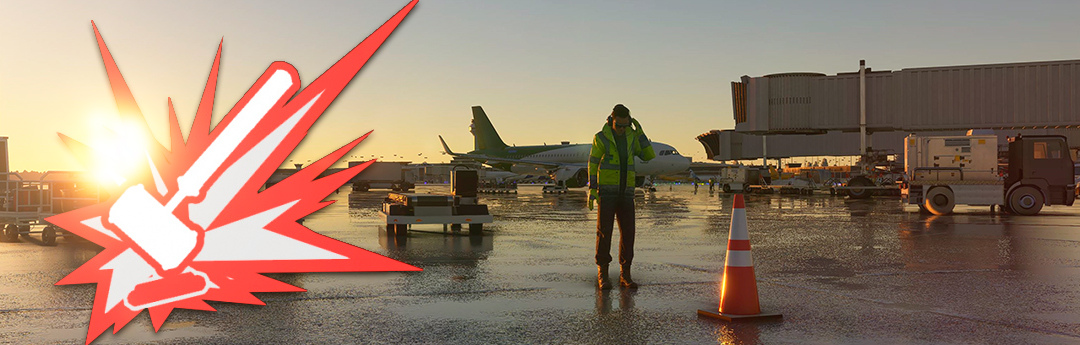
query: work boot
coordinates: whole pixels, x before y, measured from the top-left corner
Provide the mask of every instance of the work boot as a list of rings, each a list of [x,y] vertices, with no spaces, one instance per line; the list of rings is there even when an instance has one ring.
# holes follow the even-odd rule
[[[620,286],[623,288],[634,289],[638,288],[638,284],[632,280],[630,272],[630,266],[622,266],[620,274]]]
[[[612,288],[612,285],[608,277],[608,265],[598,265],[598,285],[599,289],[604,290],[608,290]]]

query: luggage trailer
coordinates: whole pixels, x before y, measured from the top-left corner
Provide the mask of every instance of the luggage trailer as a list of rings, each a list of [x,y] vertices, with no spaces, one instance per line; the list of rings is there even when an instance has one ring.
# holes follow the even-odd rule
[[[43,174],[39,180],[24,180],[19,174],[10,172],[0,174],[0,230],[0,242],[18,242],[21,237],[30,240],[32,234],[40,234],[40,244],[51,246],[56,244],[57,237],[75,236],[44,220],[45,218],[79,208],[97,203],[101,200],[101,193],[98,185],[80,177],[80,172],[51,171]]]
[[[449,229],[455,232],[462,230],[463,224],[469,224],[469,235],[482,235],[483,223],[493,223],[493,217],[488,213],[487,205],[479,204],[477,195],[478,177],[476,170],[452,170],[451,175],[451,194],[417,193],[391,192],[385,200],[379,214],[385,223],[388,235],[405,236],[411,225],[420,224],[442,224],[444,233]]]

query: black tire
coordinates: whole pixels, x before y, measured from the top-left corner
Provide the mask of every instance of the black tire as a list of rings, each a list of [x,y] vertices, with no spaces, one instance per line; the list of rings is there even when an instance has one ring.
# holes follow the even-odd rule
[[[41,236],[43,245],[52,246],[56,245],[57,236],[57,232],[55,227],[50,225],[45,227],[42,232]]]
[[[477,223],[475,224],[469,224],[469,234],[473,236],[475,236],[482,235],[483,231],[483,224],[481,223]]]
[[[928,191],[924,200],[924,207],[931,213],[937,215],[945,215],[951,213],[955,206],[955,196],[950,188],[939,186],[937,187],[931,187]]]
[[[722,191],[725,193],[731,193],[732,191],[732,190],[729,184],[723,184],[721,187]]]
[[[846,190],[849,197],[853,199],[865,199],[871,197],[873,194],[873,190],[867,189],[852,188]],[[849,180],[847,184],[848,187],[869,187],[874,186],[874,182],[863,176],[858,176]]]
[[[18,236],[17,227],[13,224],[7,224],[0,232],[0,239],[4,242],[14,242],[18,241]]]
[[[1042,194],[1037,188],[1029,186],[1021,186],[1012,191],[1007,198],[1007,202],[1013,213],[1020,215],[1028,216],[1037,215],[1041,210],[1044,204],[1044,199]]]

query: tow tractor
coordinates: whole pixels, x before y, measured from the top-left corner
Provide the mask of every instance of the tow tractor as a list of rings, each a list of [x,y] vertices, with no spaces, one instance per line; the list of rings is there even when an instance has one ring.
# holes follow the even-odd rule
[[[918,205],[921,210],[939,215],[950,214],[956,204],[998,206],[1007,212],[1022,215],[1037,215],[1043,206],[1060,205],[1071,206],[1075,199],[1074,165],[1066,138],[1056,135],[1020,136],[1009,138],[1006,164],[1000,165],[996,135],[971,135],[970,131],[968,136],[908,136],[905,140],[905,180],[901,187],[901,194],[905,203]]]
[[[487,206],[478,203],[477,191],[478,187],[478,175],[476,170],[451,170],[451,194],[391,192],[384,201],[380,215],[385,222],[388,234],[394,234],[398,236],[405,236],[410,226],[417,224],[442,224],[444,232],[448,227],[456,232],[461,230],[463,224],[469,224],[469,235],[481,235],[484,223],[493,223],[493,218],[488,212]]]

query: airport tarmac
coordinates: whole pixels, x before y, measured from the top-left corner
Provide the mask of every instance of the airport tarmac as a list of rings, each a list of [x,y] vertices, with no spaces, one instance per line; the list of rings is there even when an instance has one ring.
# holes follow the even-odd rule
[[[270,276],[309,290],[297,293],[260,293],[265,306],[210,302],[218,312],[175,310],[159,333],[154,333],[145,312],[116,334],[105,332],[95,343],[228,343],[497,344],[514,343],[631,344],[659,343],[802,344],[1045,344],[1080,343],[1080,207],[1048,207],[1036,218],[992,214],[987,207],[958,207],[955,215],[937,217],[921,215],[892,196],[853,201],[833,196],[747,195],[748,224],[762,308],[784,314],[781,322],[730,324],[697,317],[697,309],[717,309],[732,203],[731,194],[710,194],[707,187],[664,186],[637,199],[638,229],[633,272],[640,289],[599,292],[595,286],[595,213],[587,210],[584,190],[561,195],[542,194],[539,187],[522,186],[517,195],[482,195],[496,219],[480,238],[444,233],[441,226],[416,227],[403,239],[388,237],[376,213],[386,192],[376,191],[350,195],[348,186],[330,197],[339,201],[307,219],[304,224],[315,231],[422,268],[423,272],[274,274]],[[93,245],[63,240],[55,247],[43,247],[24,240],[20,243],[0,243],[0,343],[84,343],[95,286],[52,286],[55,282],[97,253]],[[448,186],[419,186],[418,191],[448,192]]]

